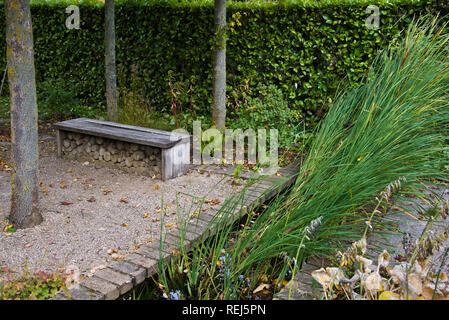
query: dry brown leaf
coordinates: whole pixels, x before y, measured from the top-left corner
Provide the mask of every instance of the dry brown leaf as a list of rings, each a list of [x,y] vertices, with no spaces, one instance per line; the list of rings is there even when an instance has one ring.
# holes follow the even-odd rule
[[[363,282],[362,280],[362,286],[363,286],[372,293],[376,293],[376,292],[380,291],[381,287],[381,280],[382,280],[380,276],[377,272],[373,272],[369,274]]]
[[[66,200],[59,202],[63,205],[69,205],[73,204],[73,202]]]
[[[379,296],[378,300],[400,300],[400,296],[396,293],[394,293],[390,291],[383,291]]]
[[[270,288],[270,284],[261,284],[253,291],[253,295],[254,294],[258,292],[265,290],[263,289],[268,289]]]
[[[121,258],[117,253],[113,253],[111,256],[112,259],[115,260],[119,260]]]
[[[122,197],[121,199],[120,197],[120,202],[124,203],[128,203],[129,201],[126,199]]]

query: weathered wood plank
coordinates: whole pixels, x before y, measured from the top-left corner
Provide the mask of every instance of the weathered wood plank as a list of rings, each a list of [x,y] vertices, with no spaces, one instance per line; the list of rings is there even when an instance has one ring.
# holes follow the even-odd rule
[[[190,136],[177,133],[167,132],[144,128],[119,124],[111,122],[101,122],[84,118],[79,118],[60,122],[53,125],[56,129],[87,134],[123,141],[162,148],[169,148],[177,144],[182,141],[184,142],[190,141]]]

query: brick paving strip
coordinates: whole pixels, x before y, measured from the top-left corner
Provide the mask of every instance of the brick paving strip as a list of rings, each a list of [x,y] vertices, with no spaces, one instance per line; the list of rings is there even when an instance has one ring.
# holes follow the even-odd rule
[[[119,260],[114,261],[105,268],[96,271],[92,276],[87,278],[78,285],[66,289],[69,296],[63,291],[58,292],[51,300],[114,300],[129,292],[147,279],[157,274],[160,260],[169,261],[181,244],[185,251],[189,251],[195,244],[213,235],[216,231],[216,223],[221,219],[216,219],[221,215],[226,214],[225,210],[227,206],[226,202],[220,209],[215,209],[215,215],[201,214],[178,230],[172,230],[167,232],[162,244],[158,241],[142,245],[139,249]],[[242,203],[241,208],[236,210],[236,214],[231,214],[225,224],[230,224],[245,215],[245,213],[255,208],[293,184],[299,169],[299,160],[285,167],[278,170],[277,174],[261,178],[244,190],[244,194],[238,194],[238,201]],[[211,167],[205,166],[202,170],[207,171]]]

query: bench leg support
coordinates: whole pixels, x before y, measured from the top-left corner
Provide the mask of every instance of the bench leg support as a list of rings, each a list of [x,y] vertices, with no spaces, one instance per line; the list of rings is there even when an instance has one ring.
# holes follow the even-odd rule
[[[190,161],[190,143],[186,142],[184,143],[180,143],[170,148],[165,149],[161,149],[162,161],[162,166],[161,170],[162,172],[161,176],[163,181],[180,176],[186,173],[189,167]]]
[[[57,155],[60,159],[62,156],[62,149],[63,141],[65,134],[64,132],[58,129],[56,131],[57,150]]]

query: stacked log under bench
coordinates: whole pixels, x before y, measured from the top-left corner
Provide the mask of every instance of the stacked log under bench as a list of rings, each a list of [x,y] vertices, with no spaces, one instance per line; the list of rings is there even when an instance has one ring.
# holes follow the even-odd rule
[[[185,174],[189,168],[190,156],[190,135],[140,127],[84,118],[79,118],[60,122],[53,125],[56,130],[58,157],[65,157],[102,163],[106,166],[119,168],[125,171],[167,180]]]

